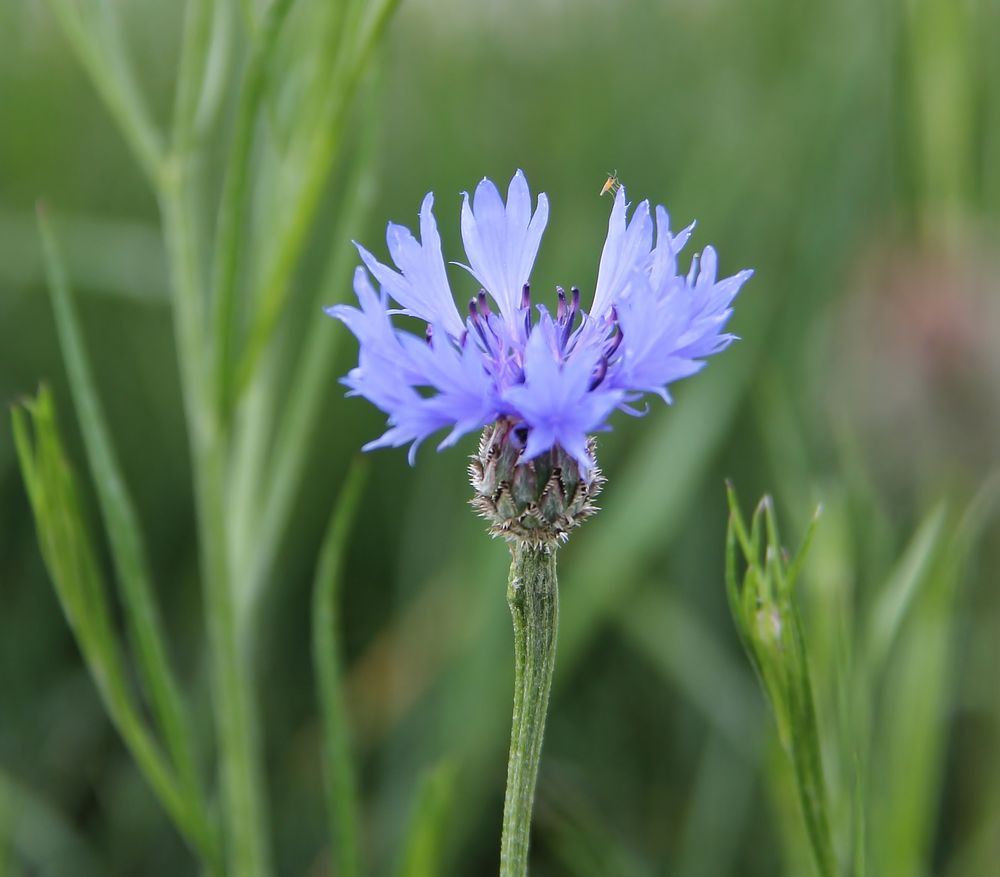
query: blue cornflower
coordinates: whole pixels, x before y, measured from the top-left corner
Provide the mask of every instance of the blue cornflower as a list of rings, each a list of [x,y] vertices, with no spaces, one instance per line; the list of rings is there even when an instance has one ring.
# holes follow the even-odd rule
[[[418,445],[433,432],[451,428],[438,449],[448,446],[468,432],[502,421],[524,463],[557,448],[576,461],[586,482],[596,469],[587,436],[603,429],[615,408],[641,414],[632,406],[649,392],[669,401],[668,384],[699,371],[707,357],[727,347],[734,337],[724,331],[732,301],[752,271],[717,280],[717,256],[712,246],[693,258],[687,275],[678,274],[677,256],[690,236],[694,223],[675,235],[670,230],[667,210],[643,200],[628,219],[624,187],[616,192],[591,308],[583,310],[579,290],[559,291],[555,315],[542,304],[532,313],[529,279],[549,213],[547,196],[540,194],[533,210],[526,178],[519,170],[510,183],[505,204],[495,185],[485,178],[462,206],[461,227],[468,263],[463,266],[483,288],[460,314],[448,280],[430,193],[425,197],[419,214],[420,240],[404,227],[390,222],[386,238],[395,271],[357,244],[363,264],[355,271],[354,286],[361,308],[337,305],[326,312],[344,322],[360,341],[359,363],[344,379],[350,394],[363,396],[388,415],[388,430],[364,449],[410,443],[411,464]],[[404,314],[427,323],[426,339],[392,326],[393,314]]]

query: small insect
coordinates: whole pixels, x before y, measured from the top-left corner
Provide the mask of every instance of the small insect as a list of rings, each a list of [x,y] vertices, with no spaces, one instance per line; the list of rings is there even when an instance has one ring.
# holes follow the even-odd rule
[[[615,170],[610,173],[599,194],[601,196],[609,192],[614,195],[622,185],[617,174],[617,170]]]

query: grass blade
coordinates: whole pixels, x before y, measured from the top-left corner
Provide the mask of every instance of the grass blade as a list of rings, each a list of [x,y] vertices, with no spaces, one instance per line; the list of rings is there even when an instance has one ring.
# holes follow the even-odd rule
[[[204,839],[201,826],[193,816],[176,775],[144,723],[129,684],[96,554],[84,524],[77,485],[66,459],[56,424],[51,392],[43,386],[37,398],[12,412],[15,442],[35,520],[42,557],[55,585],[56,592],[108,714],[157,797],[188,842],[210,862],[209,851],[203,851]]]
[[[267,84],[270,62],[292,0],[274,0],[257,35],[243,83],[236,123],[225,179],[216,232],[214,274],[213,278],[215,369],[217,401],[224,420],[228,418],[233,376],[232,349],[237,336],[236,299],[238,267],[246,220],[249,213],[250,167],[255,130]]]
[[[757,700],[748,683],[746,674],[735,664],[713,632],[681,598],[661,587],[649,587],[634,599],[624,604],[616,620],[632,646],[646,656],[669,684],[676,686],[717,735],[750,764],[758,759],[763,716]]]
[[[926,516],[884,585],[871,612],[865,652],[870,680],[877,680],[899,633],[933,566],[943,539],[946,516],[944,506],[938,505]]]
[[[449,761],[443,761],[425,779],[419,792],[400,865],[394,877],[440,877],[444,870],[443,865],[454,795],[455,765]]]
[[[126,59],[116,18],[105,0],[97,11],[92,4],[86,4],[88,20],[84,19],[77,5],[70,0],[48,0],[49,7],[78,58],[118,126],[138,163],[154,187],[158,184],[164,161],[164,150],[162,138],[136,82],[131,66]]]
[[[39,208],[38,219],[50,295],[72,395],[77,412],[118,579],[130,636],[136,649],[141,677],[159,726],[182,783],[186,805],[192,809],[192,824],[200,827],[199,849],[212,861],[218,861],[217,842],[212,833],[206,801],[195,760],[193,734],[176,678],[169,662],[162,621],[156,602],[145,544],[134,505],[119,466],[82,337],[78,315],[56,240],[43,208]]]
[[[331,331],[330,321],[320,315],[317,301],[317,316],[311,323],[303,349],[289,385],[288,397],[278,427],[271,460],[266,467],[260,466],[253,454],[239,458],[241,475],[251,478],[263,468],[268,474],[263,491],[262,512],[256,524],[253,540],[253,567],[247,578],[247,600],[251,605],[258,599],[268,577],[281,539],[285,533],[306,466],[311,438],[321,411],[320,396],[329,389],[329,372],[343,332]],[[321,288],[323,301],[328,304],[341,301],[350,286],[349,277],[356,252],[348,241],[364,223],[373,201],[376,187],[374,131],[375,116],[373,112],[363,142],[362,163],[349,180],[332,239],[338,243],[325,270]]]
[[[344,134],[354,100],[369,63],[399,0],[376,0],[371,11],[355,32],[344,34],[340,44],[356,46],[356,51],[345,53],[344,64],[339,64],[330,89],[329,99],[317,128],[317,133],[307,148],[300,177],[301,183],[292,200],[294,207],[280,234],[273,259],[267,271],[237,371],[235,392],[237,401],[249,385],[278,324],[291,289],[295,271],[332,167],[343,146]]]
[[[357,877],[361,873],[357,782],[350,751],[350,737],[344,701],[340,652],[340,619],[338,607],[345,545],[358,507],[366,471],[359,462],[352,469],[338,499],[324,537],[313,590],[312,633],[313,658],[322,720],[324,757],[324,787],[333,860],[337,877]]]
[[[84,877],[98,877],[108,873],[107,863],[99,861],[95,852],[73,826],[36,791],[6,771],[0,768],[0,846],[8,845],[6,850],[0,849],[0,877],[16,877],[24,873],[19,867],[25,865],[32,869],[26,873],[36,874],[40,877],[59,877],[68,873]]]

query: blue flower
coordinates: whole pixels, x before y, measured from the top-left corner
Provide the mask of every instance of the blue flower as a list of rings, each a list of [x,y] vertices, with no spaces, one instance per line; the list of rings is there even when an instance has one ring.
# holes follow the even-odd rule
[[[505,202],[493,182],[484,179],[462,205],[461,228],[468,264],[463,266],[482,287],[462,315],[457,307],[447,275],[430,193],[425,197],[419,214],[420,240],[405,227],[389,223],[386,238],[393,269],[356,244],[365,267],[356,268],[354,286],[360,307],[337,305],[326,312],[344,322],[359,341],[359,362],[343,380],[351,395],[361,395],[388,415],[388,429],[364,449],[410,444],[410,463],[423,439],[443,429],[450,430],[438,447],[447,447],[465,434],[502,420],[521,444],[520,457],[526,461],[558,448],[576,461],[585,479],[595,467],[587,436],[604,428],[616,407],[637,414],[634,404],[650,393],[670,402],[669,385],[700,370],[706,358],[728,347],[734,337],[724,331],[733,300],[752,271],[717,280],[717,254],[710,246],[692,260],[687,274],[679,274],[677,258],[690,236],[694,224],[674,235],[665,208],[642,201],[629,218],[624,187],[616,193],[590,311],[582,310],[579,289],[557,290],[558,304],[554,316],[543,304],[531,309],[530,276],[548,218],[548,199],[541,193],[533,210],[525,176],[518,170],[510,184]],[[392,318],[399,313],[427,323],[425,338],[394,326]]]

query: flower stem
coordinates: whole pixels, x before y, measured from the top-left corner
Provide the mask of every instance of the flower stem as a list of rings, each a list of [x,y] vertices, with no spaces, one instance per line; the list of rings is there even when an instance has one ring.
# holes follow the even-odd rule
[[[525,877],[534,795],[555,658],[558,620],[558,590],[556,570],[556,548],[552,546],[532,546],[526,543],[515,543],[511,548],[512,558],[507,594],[513,620],[515,656],[515,686],[510,750],[501,842],[500,877]]]

